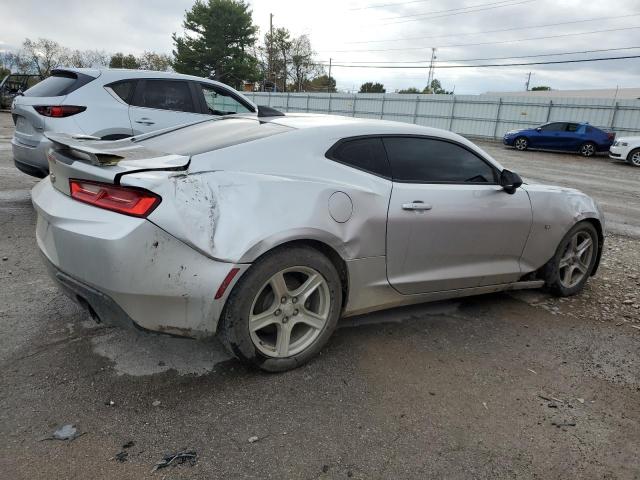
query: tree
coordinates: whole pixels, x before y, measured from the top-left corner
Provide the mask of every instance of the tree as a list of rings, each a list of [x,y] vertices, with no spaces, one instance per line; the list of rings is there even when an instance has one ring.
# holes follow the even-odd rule
[[[63,65],[67,59],[67,53],[66,49],[56,42],[52,40],[41,38],[36,41],[26,38],[23,44],[23,50],[19,55],[24,58],[25,64],[21,67],[28,73],[34,73],[39,75],[43,78],[50,76],[52,70]]]
[[[400,90],[396,93],[403,94],[420,94],[421,92],[417,88],[413,87],[409,87],[409,88],[401,90]]]
[[[531,87],[531,91],[550,91],[552,90],[551,87],[547,86],[537,86],[532,88]]]
[[[140,69],[140,63],[136,57],[131,54],[125,55],[121,52],[117,52],[111,56],[109,63],[109,68]]]
[[[104,51],[94,50],[82,50],[75,50],[67,51],[63,61],[64,65],[80,68],[84,68],[102,66],[106,66],[109,62],[109,57]]]
[[[290,36],[290,32],[285,28],[276,28],[272,33],[267,33],[264,40],[267,57],[267,67],[268,69],[266,79],[273,82],[278,86],[280,91],[286,91],[287,87],[287,79],[289,75],[289,69],[292,53],[291,51],[293,42]]]
[[[384,84],[378,83],[367,82],[363,84],[362,84],[360,88],[359,93],[385,93],[386,91],[383,85]]]
[[[183,36],[173,33],[174,49],[174,68],[177,72],[206,77],[211,77],[239,88],[244,80],[253,81],[259,78],[257,59],[250,53],[251,47],[255,44],[257,28],[253,23],[249,5],[243,0],[197,0],[191,10],[186,12],[183,27],[185,32]]]
[[[434,78],[431,82],[431,84],[424,88],[423,92],[421,93],[430,94],[447,94],[449,95],[454,93],[451,91],[447,91],[443,89],[441,84],[439,80]]]
[[[293,91],[301,91],[304,85],[308,82],[310,77],[320,75],[324,73],[322,67],[313,61],[314,52],[311,46],[310,40],[307,35],[302,35],[292,40],[291,51],[291,66],[289,76],[293,83]]]
[[[336,93],[336,82],[333,77],[329,77],[325,74],[312,78],[305,87],[305,90],[315,91],[319,91],[332,93]]]
[[[162,71],[166,71],[170,69],[172,64],[172,60],[170,56],[165,54],[159,54],[154,52],[146,51],[137,59],[138,64],[140,65],[139,68],[147,70]]]

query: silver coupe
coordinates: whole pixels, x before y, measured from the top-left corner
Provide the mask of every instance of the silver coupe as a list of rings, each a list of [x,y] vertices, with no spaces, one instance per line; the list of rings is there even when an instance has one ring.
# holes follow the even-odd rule
[[[218,336],[239,359],[268,371],[282,371],[299,366],[317,354],[334,331],[339,318],[397,306],[499,291],[543,287],[561,297],[578,293],[598,267],[603,245],[603,215],[594,200],[577,190],[525,183],[471,142],[451,132],[409,124],[332,116],[292,114],[266,117],[235,115],[116,141],[106,141],[48,133],[50,175],[35,186],[31,195],[38,213],[37,240],[53,279],[98,321],[188,337]]]

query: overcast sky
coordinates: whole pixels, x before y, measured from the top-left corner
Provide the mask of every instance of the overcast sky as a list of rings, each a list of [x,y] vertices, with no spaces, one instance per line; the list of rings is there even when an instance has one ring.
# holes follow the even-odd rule
[[[292,0],[251,0],[254,22],[261,28],[261,36],[269,27],[269,13],[274,13],[274,26],[287,28],[295,35],[308,33],[319,60],[328,61],[331,57],[334,63],[424,61],[429,59],[432,47],[437,47],[438,61],[537,55],[589,50],[639,47],[635,49],[562,56],[478,62],[483,63],[549,61],[577,58],[640,55],[640,27],[640,0],[444,0],[407,1],[389,0],[332,0],[314,1]],[[171,33],[180,32],[184,12],[193,5],[194,0],[127,1],[123,0],[22,0],[3,2],[2,15],[5,20],[0,31],[0,49],[17,49],[25,37],[53,39],[68,47],[137,53],[147,50],[170,53],[172,49]],[[447,89],[463,94],[523,90],[528,72],[533,71],[531,85],[549,85],[555,89],[640,87],[640,58],[601,62],[558,65],[452,69],[436,69],[435,75]],[[349,68],[335,66],[332,71],[340,89],[357,89],[364,81],[377,81],[384,84],[388,92],[412,86],[423,88],[426,83],[427,67],[414,70]],[[597,31],[610,31],[580,35],[572,34]],[[575,22],[570,24],[542,26],[566,22]],[[489,33],[484,32],[506,29],[512,30]]]

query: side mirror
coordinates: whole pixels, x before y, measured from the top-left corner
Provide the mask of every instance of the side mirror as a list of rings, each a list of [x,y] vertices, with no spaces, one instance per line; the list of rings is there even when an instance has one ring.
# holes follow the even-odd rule
[[[518,188],[523,184],[521,177],[517,173],[504,169],[500,175],[500,184],[506,192],[510,194],[514,194],[517,188]]]
[[[541,132],[542,130],[542,128],[541,127],[537,127],[536,130],[537,132]]]

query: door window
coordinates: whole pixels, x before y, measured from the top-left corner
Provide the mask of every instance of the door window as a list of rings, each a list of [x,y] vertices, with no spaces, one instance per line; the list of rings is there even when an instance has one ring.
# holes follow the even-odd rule
[[[368,137],[368,138],[353,139],[340,142],[328,152],[327,157],[360,170],[389,178],[391,177],[389,166],[384,150],[381,138]]]
[[[207,108],[208,113],[215,115],[225,115],[250,112],[252,111],[235,98],[228,92],[223,89],[208,85],[201,85],[202,90]]]
[[[446,141],[436,139],[413,137],[387,137],[383,139],[390,164],[394,181],[416,183],[496,183],[495,169],[475,154],[459,145]]]
[[[568,123],[567,126],[566,131],[569,132],[577,132],[580,127],[580,125],[576,123]]]
[[[185,81],[159,80],[145,80],[142,91],[140,95],[136,94],[137,99],[133,104],[138,106],[157,109],[187,112],[196,112],[189,84]]]
[[[548,132],[565,131],[566,127],[566,124],[561,122],[557,122],[555,123],[551,123],[544,125],[540,127],[542,131]]]

